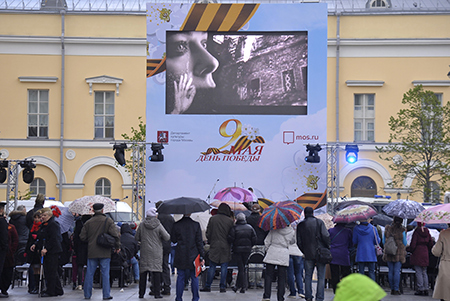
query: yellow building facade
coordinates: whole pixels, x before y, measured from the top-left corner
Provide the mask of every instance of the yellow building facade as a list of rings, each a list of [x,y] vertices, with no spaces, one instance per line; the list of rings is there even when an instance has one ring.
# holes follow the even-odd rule
[[[22,193],[31,188],[34,193],[42,192],[63,202],[70,201],[85,195],[102,194],[121,199],[132,195],[132,176],[114,160],[112,147],[115,142],[122,142],[121,133],[130,134],[131,127],[138,128],[138,116],[145,118],[146,98],[146,25],[145,2],[138,0],[139,8],[132,10],[124,6],[121,11],[100,7],[95,11],[72,8],[72,1],[64,8],[44,9],[38,5],[29,10],[19,7],[5,7],[6,1],[0,1],[0,100],[2,115],[0,119],[0,150],[2,159],[17,160],[32,158],[36,161],[35,180],[31,185],[25,184],[19,175],[18,190]],[[388,119],[400,110],[403,93],[419,84],[439,95],[445,104],[450,99],[450,82],[448,77],[450,56],[450,5],[445,3],[432,7],[401,7],[402,1],[369,1],[352,1],[361,5],[358,9],[351,5],[337,7],[334,1],[327,1],[329,9],[328,26],[328,145],[338,147],[337,183],[340,196],[358,196],[389,195],[396,199],[397,192],[406,198],[414,179],[407,179],[401,187],[388,187],[393,175],[386,162],[379,159],[374,147],[385,145],[389,137]],[[353,164],[346,163],[344,148],[346,144],[357,144],[359,148],[359,160]],[[7,182],[0,184],[0,200],[5,199]],[[421,195],[413,195],[410,199],[421,200]],[[383,2],[385,7],[376,7]]]
[[[0,122],[0,147],[3,159],[18,160],[29,158],[36,159],[35,182],[31,184],[34,193],[42,192],[63,202],[70,201],[85,195],[103,194],[119,199],[129,196],[131,201],[131,175],[122,167],[117,165],[113,155],[113,143],[122,139],[121,134],[130,132],[132,127],[138,128],[138,116],[145,118],[146,96],[145,80],[146,76],[146,22],[144,13],[80,13],[52,11],[21,12],[7,10],[0,13],[0,70],[1,107],[4,114]],[[19,194],[25,193],[31,186],[24,183],[20,174],[17,181]],[[0,186],[0,200],[6,197],[6,182]]]

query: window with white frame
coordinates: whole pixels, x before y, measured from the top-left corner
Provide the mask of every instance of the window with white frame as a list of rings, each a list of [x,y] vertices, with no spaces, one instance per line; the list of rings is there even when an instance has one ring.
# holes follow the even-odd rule
[[[95,101],[94,124],[94,138],[98,139],[107,138],[114,138],[114,92],[108,91],[101,92],[95,92]]]
[[[436,139],[440,139],[442,133],[442,116],[434,116],[435,112],[435,107],[429,104],[427,105],[424,100],[422,107],[424,111],[428,118],[424,118],[422,122],[422,136],[425,143],[432,143]],[[442,94],[433,94],[437,97],[439,105],[442,105]]]
[[[96,181],[95,188],[95,194],[97,195],[101,195],[107,197],[111,197],[111,183],[108,179],[104,178],[100,178],[100,179]]]
[[[30,185],[29,190],[30,188],[30,193],[31,197],[35,197],[40,193],[44,195],[46,194],[46,184],[44,180],[40,178],[35,178]]]
[[[49,90],[28,90],[28,138],[48,138],[48,131],[49,109]]]
[[[375,100],[375,94],[354,94],[354,141],[368,141],[373,142],[375,141],[374,136],[375,129],[374,124],[374,119],[375,115],[374,112],[375,108],[374,104]]]

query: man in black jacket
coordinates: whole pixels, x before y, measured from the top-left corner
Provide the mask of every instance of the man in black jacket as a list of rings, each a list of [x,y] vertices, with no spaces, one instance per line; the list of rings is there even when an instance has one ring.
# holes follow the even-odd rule
[[[6,220],[4,215],[5,213],[5,208],[6,202],[1,202],[0,205],[0,275],[3,270],[4,263],[5,261],[6,255],[9,249],[8,234],[8,224]],[[1,294],[0,297],[8,297],[8,295]]]
[[[262,279],[262,270],[264,269],[264,265],[262,262],[265,252],[264,240],[269,232],[265,231],[258,226],[261,218],[261,206],[256,203],[251,206],[252,213],[247,218],[247,223],[252,226],[256,233],[257,237],[256,242],[252,249],[251,254],[258,254],[261,259],[261,263],[250,263],[249,266],[257,268],[253,273],[253,271],[249,273],[249,288],[253,288],[255,285],[259,288],[263,288]],[[257,255],[255,255],[256,259]]]
[[[234,227],[230,231],[228,236],[228,240],[232,245],[233,254],[236,259],[238,268],[238,272],[236,285],[232,290],[236,292],[239,288],[241,293],[245,293],[247,286],[247,278],[245,274],[245,266],[247,263],[252,247],[256,241],[256,234],[254,230],[251,226],[247,224],[245,215],[243,213],[239,213],[236,217],[236,223]]]
[[[199,301],[199,282],[195,272],[194,261],[199,254],[200,256],[201,264],[204,265],[204,250],[200,225],[199,223],[194,221],[190,218],[190,214],[185,214],[182,219],[175,223],[173,226],[171,234],[171,241],[177,244],[175,252],[174,265],[177,269],[176,298],[175,300],[182,300],[182,296],[184,291],[186,277],[190,277],[191,279],[192,301]]]
[[[316,260],[317,249],[319,244],[323,247],[330,248],[330,240],[328,232],[323,221],[314,217],[314,210],[310,207],[305,207],[304,214],[306,219],[300,223],[297,228],[297,243],[305,258],[305,297],[307,301],[312,301],[312,278],[314,267],[317,267],[317,271],[318,279],[316,293],[316,301],[324,301],[325,273],[326,264],[321,263]]]

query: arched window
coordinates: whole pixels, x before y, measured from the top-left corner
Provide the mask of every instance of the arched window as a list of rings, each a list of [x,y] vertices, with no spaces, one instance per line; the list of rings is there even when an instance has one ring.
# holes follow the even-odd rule
[[[360,176],[354,180],[351,186],[351,197],[374,197],[375,194],[376,196],[377,191],[377,187],[375,181],[369,177],[365,176]]]
[[[96,182],[95,187],[95,194],[97,195],[101,195],[107,197],[111,197],[111,184],[109,180],[105,178],[101,178]]]
[[[40,193],[45,195],[46,193],[46,184],[44,180],[40,178],[34,178],[34,179],[30,185],[30,193],[31,197],[35,197]]]
[[[373,8],[383,8],[388,7],[388,6],[385,0],[373,0],[372,2],[371,0],[370,7]]]

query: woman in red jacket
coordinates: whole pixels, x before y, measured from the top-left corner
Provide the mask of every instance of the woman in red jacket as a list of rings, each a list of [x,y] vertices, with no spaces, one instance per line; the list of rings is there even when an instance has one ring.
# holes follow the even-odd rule
[[[418,222],[416,228],[413,233],[410,245],[410,251],[412,254],[410,258],[410,264],[414,266],[416,272],[417,286],[417,290],[414,295],[428,296],[428,283],[427,268],[429,264],[429,252],[434,244],[431,236],[428,229],[424,227],[424,223]]]

